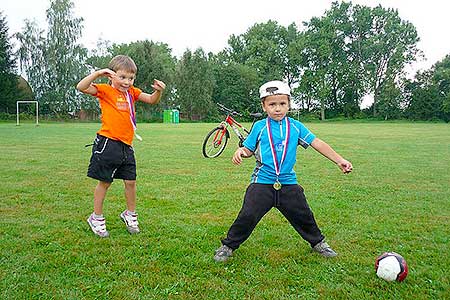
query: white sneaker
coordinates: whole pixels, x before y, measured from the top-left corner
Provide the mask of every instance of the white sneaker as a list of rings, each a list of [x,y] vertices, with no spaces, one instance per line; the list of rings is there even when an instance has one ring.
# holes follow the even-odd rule
[[[136,234],[140,232],[140,230],[138,226],[139,224],[137,219],[138,215],[136,213],[132,214],[131,214],[126,210],[120,214],[120,217],[125,224],[129,233],[132,234]]]
[[[105,218],[95,218],[93,214],[91,214],[87,220],[88,224],[89,224],[92,231],[97,235],[103,238],[107,237],[109,236],[109,232],[106,229],[106,225]]]

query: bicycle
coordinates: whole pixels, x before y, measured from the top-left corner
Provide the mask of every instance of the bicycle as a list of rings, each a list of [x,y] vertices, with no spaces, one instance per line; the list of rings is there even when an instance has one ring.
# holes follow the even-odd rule
[[[228,127],[231,127],[233,131],[239,139],[239,147],[242,147],[244,141],[248,135],[251,129],[248,130],[234,119],[233,116],[242,116],[242,114],[230,109],[219,103],[217,103],[219,109],[226,114],[225,120],[221,122],[218,126],[211,130],[206,136],[204,140],[202,148],[203,156],[206,158],[214,158],[219,156],[224,150],[230,137]],[[252,128],[256,120],[256,119],[261,117],[263,115],[260,113],[249,113],[253,118]]]

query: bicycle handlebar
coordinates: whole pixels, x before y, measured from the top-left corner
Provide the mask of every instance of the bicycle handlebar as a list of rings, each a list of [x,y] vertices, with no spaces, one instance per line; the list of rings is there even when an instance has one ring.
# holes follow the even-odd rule
[[[219,103],[215,103],[219,106],[219,109],[226,113],[231,115],[242,116],[242,114],[232,110]]]
[[[243,115],[240,113],[230,109],[226,107],[222,104],[218,103],[216,103],[219,107],[220,110],[224,112],[233,116],[238,116],[242,117]],[[262,117],[262,114],[258,112],[259,113],[250,113],[249,115],[255,119]]]

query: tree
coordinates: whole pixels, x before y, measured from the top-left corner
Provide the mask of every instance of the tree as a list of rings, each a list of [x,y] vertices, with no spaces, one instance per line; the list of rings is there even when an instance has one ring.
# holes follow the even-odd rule
[[[299,107],[299,109],[306,112],[310,112],[314,110],[320,109],[320,102],[316,100],[318,99],[318,86],[316,83],[316,73],[312,72],[313,71],[307,69],[303,74],[299,83],[298,87],[294,89],[292,94],[294,95],[293,100]]]
[[[439,112],[439,91],[436,85],[433,84],[432,80],[433,74],[433,70],[430,69],[423,72],[419,72],[416,76],[414,81],[410,82],[406,85],[407,104],[405,110],[405,114],[409,119],[416,120],[430,120],[437,119]]]
[[[290,44],[295,42],[298,37],[298,31],[295,24],[291,24],[288,28],[285,28],[274,21],[269,21],[266,23],[256,24],[250,28],[243,34],[237,36],[231,35],[228,41],[229,46],[226,50],[231,61],[254,68],[257,72],[260,78],[259,83],[277,79],[281,80],[286,79],[290,86],[297,82],[300,71],[297,64],[291,63],[291,55],[296,53],[288,50]]]
[[[87,68],[85,62],[88,51],[77,42],[82,32],[82,18],[76,18],[73,13],[74,4],[69,0],[50,0],[50,7],[47,11],[48,30],[46,39],[43,35],[43,31],[37,28],[36,24],[26,21],[24,30],[16,36],[20,43],[19,54],[22,69],[26,74],[38,100],[49,112],[57,116],[67,116],[79,110],[86,96],[77,92],[74,87],[80,78],[80,74],[87,74]]]
[[[323,16],[319,18],[312,18],[307,24],[305,22],[306,30],[304,34],[305,38],[305,45],[303,51],[304,60],[306,64],[306,70],[300,84],[301,91],[320,101],[321,120],[325,120],[325,110],[338,114],[344,111],[344,101],[348,104],[358,103],[359,98],[358,95],[357,73],[354,67],[349,44],[351,5],[350,3],[343,3],[339,4],[335,2],[329,11]]]
[[[9,113],[15,112],[16,100],[20,100],[20,95],[18,95],[18,80],[15,74],[16,68],[15,62],[13,58],[13,53],[12,46],[10,43],[10,39],[8,35],[8,31],[9,29],[7,24],[6,19],[3,15],[3,12],[0,11],[0,96],[0,112],[4,112]]]
[[[108,40],[105,40],[100,37],[97,41],[95,48],[90,50],[88,54],[86,61],[88,65],[91,70],[106,68],[113,56],[112,52],[113,46],[112,42]]]
[[[34,21],[25,20],[25,24],[21,32],[15,34],[16,39],[19,41],[20,46],[17,53],[19,61],[20,70],[26,75],[28,83],[29,83],[35,95],[35,99],[39,101],[41,113],[49,113],[49,104],[41,100],[47,89],[46,84],[48,80],[47,77],[45,56],[46,48],[46,42],[43,36],[43,32]]]
[[[248,113],[259,111],[261,108],[258,93],[258,87],[259,79],[256,70],[248,66],[232,62],[226,64],[218,61],[214,61],[213,64],[215,83],[213,94],[213,98],[214,102],[223,104],[227,107],[243,113],[245,117]]]
[[[365,6],[354,5],[344,2],[340,3],[334,2],[331,8],[321,18],[312,18],[307,24],[305,33],[306,41],[303,53],[306,66],[298,91],[304,93],[310,98],[315,98],[320,102],[322,120],[325,116],[325,110],[333,114],[342,114],[346,116],[354,116],[358,111],[363,95],[374,93],[373,114],[377,114],[378,101],[384,91],[392,97],[395,91],[393,83],[401,81],[405,65],[413,61],[419,53],[417,46],[418,38],[416,30],[411,23],[401,20],[397,11],[379,6],[373,9]],[[387,96],[383,96],[385,109],[400,101],[392,101],[387,103]],[[393,113],[397,114],[400,109],[398,105]]]
[[[406,85],[405,94],[407,100],[406,104],[405,113],[406,117],[415,120],[433,120],[440,119],[447,122],[450,121],[450,101],[449,97],[450,91],[450,55],[447,55],[443,60],[438,62],[430,69],[423,72],[419,72],[415,77],[413,81],[408,81]]]
[[[436,63],[434,66],[433,82],[437,87],[439,91],[440,113],[440,118],[448,122],[450,121],[450,53],[441,61]]]
[[[185,114],[190,120],[199,119],[201,120],[206,118],[213,108],[212,96],[215,83],[214,80],[213,70],[211,64],[203,51],[200,47],[193,54],[190,50],[186,50],[177,65],[175,80],[175,84],[177,96],[177,102],[180,106],[181,112]]]
[[[398,80],[402,77],[404,68],[409,63],[415,60],[417,55],[420,53],[417,46],[419,39],[417,32],[413,24],[400,18],[397,10],[384,8],[380,5],[374,8],[356,5],[353,12],[354,24],[352,39],[353,49],[357,55],[357,59],[363,71],[364,80],[367,84],[367,91],[373,93],[374,101],[372,108],[374,117],[377,115],[377,108],[378,100],[385,84]]]
[[[401,117],[402,110],[401,109],[401,105],[403,98],[402,92],[393,81],[389,81],[383,85],[382,89],[380,92],[380,96],[378,100],[378,111],[379,115],[383,116],[384,120],[393,119],[397,119]]]

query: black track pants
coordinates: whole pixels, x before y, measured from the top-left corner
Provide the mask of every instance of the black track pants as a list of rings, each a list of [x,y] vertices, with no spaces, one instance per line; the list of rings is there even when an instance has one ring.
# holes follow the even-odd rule
[[[286,218],[295,229],[312,247],[324,239],[324,237],[317,225],[312,212],[307,204],[303,189],[300,185],[285,185],[277,192],[272,185],[252,183],[248,187],[245,194],[243,205],[236,219],[229,230],[226,238],[222,240],[222,244],[226,245],[234,250],[238,248],[250,235],[260,220],[272,207],[276,207]]]

